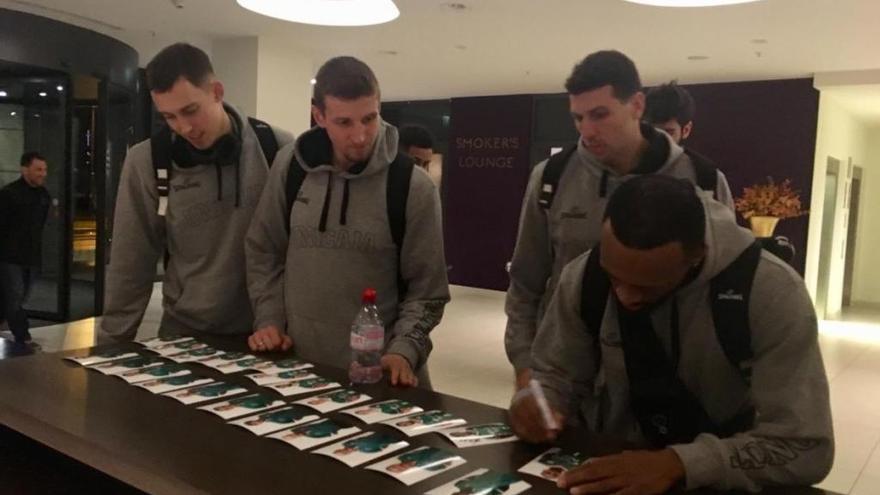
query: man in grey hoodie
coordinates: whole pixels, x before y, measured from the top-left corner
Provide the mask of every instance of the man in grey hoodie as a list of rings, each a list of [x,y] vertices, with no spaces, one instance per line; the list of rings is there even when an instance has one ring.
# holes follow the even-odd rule
[[[517,389],[528,383],[531,366],[530,352],[541,318],[554,291],[561,271],[566,264],[598,242],[602,216],[608,196],[622,183],[634,177],[647,174],[661,174],[697,182],[699,172],[689,156],[665,134],[641,123],[646,104],[639,75],[633,62],[622,53],[615,51],[600,51],[589,55],[575,66],[566,83],[572,117],[580,135],[577,145],[560,152],[564,167],[556,185],[544,184],[544,176],[550,160],[539,163],[532,171],[523,201],[518,236],[509,272],[510,282],[505,305],[508,320],[505,338],[507,355],[516,372]],[[733,202],[727,181],[721,172],[712,170],[709,179],[717,199],[733,208]]]
[[[295,143],[281,150],[247,236],[248,285],[256,314],[255,331],[250,340],[251,349],[259,351],[294,348],[303,358],[345,368],[350,363],[350,326],[359,310],[361,292],[368,287],[377,289],[377,308],[386,327],[386,342],[382,364],[392,384],[408,386],[419,384],[428,386],[426,361],[431,348],[429,333],[439,322],[449,295],[443,246],[439,195],[428,175],[419,167],[413,167],[406,206],[403,243],[397,247],[392,235],[386,206],[389,169],[398,152],[398,131],[380,119],[380,87],[369,66],[352,57],[337,57],[326,62],[317,73],[314,87],[312,113],[317,126],[299,137]],[[301,167],[304,177],[294,200],[288,201],[287,180],[291,177],[290,167]]]
[[[686,487],[757,491],[768,485],[805,485],[819,482],[831,469],[834,445],[828,386],[817,338],[817,320],[802,278],[782,261],[756,246],[751,232],[738,226],[730,209],[698,193],[685,181],[656,175],[635,179],[621,186],[608,203],[599,246],[577,258],[565,268],[533,347],[534,377],[540,382],[556,422],[622,437],[642,449],[594,459],[560,477],[559,487],[583,493],[628,492],[659,495],[678,482]],[[560,431],[544,424],[537,400],[524,388],[511,403],[512,425],[522,438],[535,442],[552,441]],[[747,322],[733,330],[750,332],[736,338],[750,342],[747,359],[735,366],[720,333],[716,310],[733,300]],[[716,279],[749,258],[750,289],[714,293]],[[597,280],[605,280],[606,290],[591,300],[585,287],[594,287]],[[658,384],[662,375],[670,386],[645,389],[644,384]]]
[[[105,308],[98,336],[100,342],[130,340],[135,337],[151,295],[158,261],[164,254],[166,263],[162,286],[163,310],[160,332],[187,334],[249,334],[254,320],[247,293],[244,254],[244,237],[267,177],[269,166],[255,131],[245,115],[223,102],[224,90],[204,52],[190,45],[179,43],[164,48],[147,66],[147,81],[155,107],[165,120],[171,132],[157,135],[132,147],[128,152],[123,166],[115,212],[112,249],[106,280]],[[166,197],[160,196],[160,173],[154,167],[153,146],[170,154]],[[277,145],[285,145],[294,139],[289,133],[272,128]]]

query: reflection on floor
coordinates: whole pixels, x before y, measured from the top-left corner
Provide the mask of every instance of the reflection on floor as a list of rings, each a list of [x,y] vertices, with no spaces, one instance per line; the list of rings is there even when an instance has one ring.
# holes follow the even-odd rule
[[[841,320],[820,322],[820,342],[831,387],[831,396],[836,438],[836,456],[833,470],[826,480],[818,486],[841,494],[859,495],[880,494],[880,365],[880,308],[870,309],[849,309]],[[500,292],[452,286],[453,301],[447,306],[442,324],[433,332],[434,350],[429,363],[433,384],[438,391],[501,407],[508,405],[512,390],[512,373],[503,350],[503,333],[506,320],[503,311],[504,293]],[[91,346],[93,342],[96,319],[87,319],[78,322],[35,329],[34,338],[47,352]],[[159,286],[157,283],[138,338],[145,338],[156,334],[161,315]],[[4,355],[4,346],[0,346],[0,356]]]

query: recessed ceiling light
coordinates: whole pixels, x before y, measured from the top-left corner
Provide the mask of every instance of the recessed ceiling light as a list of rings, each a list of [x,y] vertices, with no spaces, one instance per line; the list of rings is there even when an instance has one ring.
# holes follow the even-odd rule
[[[7,97],[8,95],[8,93],[6,91],[0,90],[0,97]]]
[[[241,7],[263,15],[292,22],[317,25],[332,26],[362,26],[380,24],[394,20],[401,14],[392,0],[286,0],[282,1],[272,0],[236,0]]]
[[[45,92],[39,92],[39,96],[42,97],[46,97],[47,95],[47,93]]]
[[[17,112],[13,111],[11,113],[10,111],[10,116],[16,116],[17,114]]]
[[[710,56],[702,55],[692,55],[687,57],[688,60],[695,61],[699,61],[708,60]]]
[[[754,2],[760,0],[623,0],[628,2],[646,5],[665,7],[701,7],[718,6],[738,4]]]
[[[310,80],[310,84],[313,85],[315,85],[317,81],[315,80],[317,79],[313,78]]]
[[[57,85],[59,86],[56,86],[57,91],[61,92],[62,90],[63,92],[64,88],[62,85]]]

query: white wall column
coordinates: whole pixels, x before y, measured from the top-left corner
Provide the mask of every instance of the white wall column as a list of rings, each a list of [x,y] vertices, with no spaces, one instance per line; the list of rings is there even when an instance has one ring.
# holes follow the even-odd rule
[[[246,113],[298,135],[309,128],[310,118],[311,79],[314,71],[312,61],[306,57],[298,55],[296,50],[289,43],[277,38],[261,37],[241,37],[215,41],[213,47],[213,62],[216,73],[226,88],[226,100],[242,109]]]

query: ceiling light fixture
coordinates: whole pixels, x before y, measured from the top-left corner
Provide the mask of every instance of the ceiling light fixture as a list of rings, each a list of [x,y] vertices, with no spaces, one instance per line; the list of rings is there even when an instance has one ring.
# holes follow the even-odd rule
[[[646,5],[664,7],[704,7],[730,5],[754,2],[760,0],[623,0],[628,2]]]
[[[311,85],[315,85],[317,81],[315,78],[312,78],[310,81],[310,83]]]
[[[8,95],[8,93],[6,91],[0,90],[0,97],[7,97]]]
[[[401,14],[392,0],[287,0],[283,1],[271,0],[236,0],[239,5],[248,10],[267,16],[292,22],[328,26],[365,26],[386,23],[395,19]]]
[[[47,95],[47,93],[45,92],[39,92],[39,96],[42,97],[46,97]]]
[[[17,112],[13,111],[11,113],[10,111],[10,116],[14,116],[13,117],[17,115]]]
[[[55,88],[60,92],[64,90],[62,89],[64,89],[62,85],[59,85]]]

